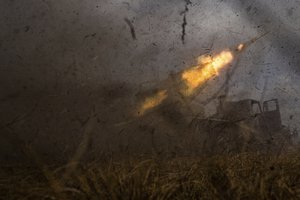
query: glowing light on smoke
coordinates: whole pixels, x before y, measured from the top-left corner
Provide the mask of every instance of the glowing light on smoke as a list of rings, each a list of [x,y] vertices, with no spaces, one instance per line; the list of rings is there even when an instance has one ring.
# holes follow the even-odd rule
[[[181,74],[181,79],[185,82],[185,86],[181,92],[183,94],[186,96],[192,95],[194,91],[198,88],[204,83],[214,76],[218,75],[220,69],[224,67],[228,64],[232,62],[233,58],[233,54],[231,51],[227,50],[226,51],[222,51],[221,53],[214,56],[200,56],[198,59],[198,65],[190,68],[186,70]]]
[[[147,97],[143,102],[139,108],[137,112],[137,116],[141,116],[145,114],[147,111],[159,105],[168,97],[167,90],[160,90],[154,95],[150,97]]]
[[[238,45],[237,50],[239,51],[243,50],[244,46],[245,45],[241,43],[241,44]]]

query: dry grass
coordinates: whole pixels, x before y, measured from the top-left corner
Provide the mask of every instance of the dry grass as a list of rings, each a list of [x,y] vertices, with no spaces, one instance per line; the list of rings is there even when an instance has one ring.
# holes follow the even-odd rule
[[[39,168],[27,167],[1,167],[0,195],[2,199],[116,199],[235,199],[300,199],[300,157],[299,152],[279,156],[272,156],[252,154],[242,154],[231,156],[217,156],[209,158],[179,158],[165,159],[153,158],[149,159],[143,158],[134,158],[116,161],[108,160],[95,163],[76,165],[76,169],[68,176],[64,176],[71,166]]]

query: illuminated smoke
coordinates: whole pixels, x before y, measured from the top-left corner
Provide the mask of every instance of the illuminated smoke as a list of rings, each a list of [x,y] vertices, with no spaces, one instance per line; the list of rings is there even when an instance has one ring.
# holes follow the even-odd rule
[[[155,107],[159,105],[168,97],[167,92],[167,90],[160,90],[160,91],[155,94],[155,95],[151,97],[147,97],[144,101],[139,108],[137,112],[137,116],[141,116],[144,115],[146,111]]]

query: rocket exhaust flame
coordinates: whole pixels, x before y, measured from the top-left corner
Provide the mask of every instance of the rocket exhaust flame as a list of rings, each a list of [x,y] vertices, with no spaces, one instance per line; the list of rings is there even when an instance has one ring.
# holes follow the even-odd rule
[[[225,67],[231,63],[237,55],[241,53],[248,47],[255,42],[269,33],[267,32],[244,43],[240,44],[234,48],[225,50],[213,56],[209,55],[203,55],[198,57],[198,64],[183,71],[178,73],[179,86],[177,93],[178,93],[185,97],[189,97],[193,96],[200,87],[213,77],[218,76],[220,71]],[[170,95],[168,95],[168,90],[174,90],[174,88],[159,90],[155,95],[146,98],[140,105],[137,112],[136,116],[143,116],[147,111],[156,107],[165,101]]]
[[[144,101],[140,106],[137,111],[137,116],[141,116],[145,114],[146,111],[155,107],[159,105],[168,97],[167,90],[161,90],[154,95],[155,96],[147,97]]]
[[[198,59],[198,65],[194,67],[190,68],[186,70],[181,74],[181,78],[184,82],[186,87],[181,91],[182,94],[186,96],[190,96],[194,91],[204,83],[214,76],[218,75],[219,71],[228,64],[232,62],[233,58],[233,54],[231,51],[227,50],[223,51],[219,54],[213,57],[211,56],[200,56]]]
[[[198,65],[187,69],[180,73],[180,85],[182,86],[179,93],[185,96],[189,96],[193,94],[195,90],[211,78],[219,74],[219,71],[228,64],[231,63],[234,57],[232,51],[226,50],[215,56],[206,55],[198,57]],[[136,116],[143,116],[147,111],[156,107],[162,103],[168,96],[167,89],[163,89],[165,90],[161,90],[154,95],[146,98],[139,107],[136,112]]]
[[[198,58],[198,65],[189,68],[179,73],[180,79],[180,85],[181,85],[179,93],[185,96],[189,96],[193,94],[199,87],[211,78],[218,75],[220,70],[233,61],[234,55],[230,50],[225,50],[220,53],[214,56],[208,55],[203,55]],[[152,96],[145,98],[138,108],[136,114],[138,117],[142,116],[149,110],[153,109],[159,105],[168,97],[168,93],[167,89],[163,89],[165,90],[161,90]]]

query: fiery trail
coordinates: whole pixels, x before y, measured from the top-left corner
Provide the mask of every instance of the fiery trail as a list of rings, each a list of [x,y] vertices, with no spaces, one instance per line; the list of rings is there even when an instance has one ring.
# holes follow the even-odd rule
[[[186,87],[183,88],[181,92],[183,94],[186,96],[190,96],[195,90],[212,77],[216,75],[218,75],[219,70],[231,62],[232,62],[233,58],[233,54],[230,50],[226,50],[224,51],[223,51],[219,54],[213,57],[211,56],[200,56],[198,59],[198,65],[193,67],[186,70],[181,74],[181,78],[184,82]]]
[[[213,56],[209,55],[203,55],[198,57],[198,64],[183,71],[179,73],[179,79],[180,85],[179,93],[185,96],[190,96],[194,94],[196,90],[202,86],[206,82],[213,77],[218,75],[220,70],[232,62],[234,58],[235,52],[242,52],[247,45],[242,43],[237,46],[234,50],[225,50]],[[156,107],[162,103],[168,96],[168,89],[163,89],[165,90],[161,90],[154,95],[145,99],[140,105],[137,112],[137,116],[143,116],[147,111]],[[251,43],[255,42],[258,39],[251,41]]]
[[[159,105],[168,97],[167,90],[160,90],[160,91],[155,94],[155,95],[151,97],[147,97],[144,101],[139,108],[137,112],[137,115],[140,116],[144,115],[146,111],[155,107]]]

